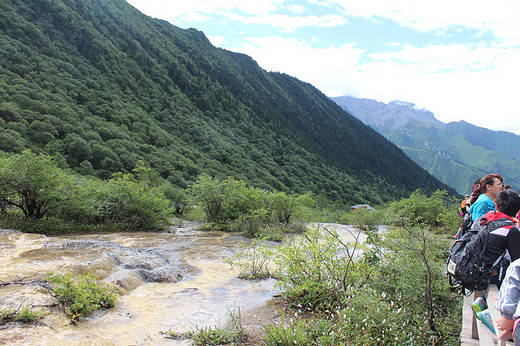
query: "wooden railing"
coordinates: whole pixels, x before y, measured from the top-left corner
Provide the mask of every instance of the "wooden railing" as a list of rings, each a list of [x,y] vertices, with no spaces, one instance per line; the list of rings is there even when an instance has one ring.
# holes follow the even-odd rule
[[[479,320],[476,317],[472,309],[471,305],[474,300],[483,293],[479,291],[468,297],[464,297],[463,314],[463,318],[461,334],[461,345],[483,345],[487,346],[498,345],[514,345],[511,339],[511,333],[499,341],[497,336]],[[498,313],[496,309],[496,304],[498,296],[498,289],[496,285],[490,284],[485,292],[486,301],[492,318],[494,327],[498,334],[500,334],[496,324]]]

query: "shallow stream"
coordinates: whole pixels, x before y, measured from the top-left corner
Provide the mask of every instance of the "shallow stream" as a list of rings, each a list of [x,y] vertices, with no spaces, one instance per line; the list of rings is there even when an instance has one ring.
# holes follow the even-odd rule
[[[274,286],[275,280],[249,281],[238,279],[236,270],[232,270],[223,260],[230,257],[242,242],[249,240],[237,234],[230,233],[198,231],[194,223],[186,222],[179,227],[174,227],[168,232],[139,232],[53,236],[21,233],[17,231],[0,230],[0,282],[12,282],[23,277],[25,282],[42,280],[49,272],[83,274],[92,273],[98,280],[113,282],[118,286],[121,294],[114,308],[97,313],[74,325],[56,308],[48,308],[56,302],[41,285],[33,284],[0,286],[0,308],[17,307],[23,303],[53,311],[38,325],[11,324],[0,326],[0,344],[19,345],[181,345],[190,345],[188,340],[179,341],[165,338],[164,333],[170,331],[181,333],[207,326],[223,326],[228,319],[230,312],[236,313],[239,308],[241,314],[265,305],[277,292]],[[338,230],[349,241],[349,234],[344,227]]]

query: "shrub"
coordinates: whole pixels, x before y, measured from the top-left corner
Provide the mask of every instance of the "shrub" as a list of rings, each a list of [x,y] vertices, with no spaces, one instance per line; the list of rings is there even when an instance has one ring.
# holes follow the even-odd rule
[[[258,237],[263,234],[263,230],[269,223],[269,215],[267,210],[263,208],[253,210],[249,213],[241,216],[234,222],[233,227],[234,230],[241,231],[245,236],[250,237]]]
[[[125,224],[127,228],[145,230],[163,229],[169,223],[172,210],[170,203],[164,196],[164,192],[158,187],[149,186],[148,181],[137,180],[133,174],[115,174],[112,178],[106,181],[102,181],[96,178],[75,177],[75,184],[71,189],[65,203],[61,204],[57,210],[56,215],[63,219],[81,223],[94,224]]]
[[[163,229],[170,221],[171,210],[169,206],[169,202],[164,196],[158,188],[149,186],[145,181],[135,181],[133,174],[117,174],[105,183],[98,192],[102,196],[97,206],[98,208],[97,213],[104,222],[121,222],[129,224],[135,229]]]
[[[428,329],[439,339],[447,338],[453,326],[451,318],[458,315],[456,307],[460,306],[461,298],[451,291],[444,273],[445,267],[445,251],[448,246],[448,241],[439,237],[422,227],[403,227],[387,232],[383,238],[380,245],[386,250],[382,263],[382,271],[383,277],[374,284],[382,290],[388,292],[396,292],[406,298],[406,303],[409,313],[414,315],[418,318],[427,322]]]
[[[362,208],[359,208],[352,211],[347,212],[340,218],[340,222],[344,224],[348,224],[352,225],[357,228],[364,231],[368,231],[377,229],[379,225],[383,224],[383,220],[385,212],[384,209],[370,210]]]
[[[79,317],[87,315],[94,311],[101,309],[107,309],[115,306],[115,302],[117,298],[116,290],[106,283],[100,283],[91,275],[82,276],[64,275],[49,273],[46,280],[54,285],[50,294],[59,301],[68,317],[69,317],[74,324],[78,322]]]
[[[335,231],[324,229],[314,228],[307,231],[301,236],[295,237],[280,248],[276,256],[277,271],[275,275],[279,280],[278,284],[283,287],[285,297],[296,304],[300,304],[318,310],[328,309],[341,303],[342,298],[347,289],[351,286],[360,287],[371,276],[371,270],[364,261],[354,261],[355,254],[359,247],[356,236],[352,234],[356,240],[352,243],[344,243]]]
[[[244,344],[248,337],[241,323],[240,310],[238,312],[230,311],[228,313],[230,320],[229,327],[225,328],[216,327],[216,326],[211,327],[209,326],[196,329],[188,332],[186,336],[191,339],[194,345],[203,345]],[[176,339],[180,339],[184,337],[169,330],[166,334],[171,338]]]
[[[361,247],[357,244],[344,244],[336,233],[326,230],[310,230],[281,248],[277,263],[281,269],[276,274],[295,316],[278,326],[269,326],[267,330],[266,343],[274,345],[307,344],[312,345],[361,344],[390,345],[415,344],[433,344],[456,345],[461,318],[461,299],[451,291],[444,275],[446,240],[430,231],[430,225],[415,223],[412,228],[408,222],[403,227],[376,233],[373,221],[360,218],[359,225],[363,225],[368,237],[366,246]],[[401,205],[405,210],[396,210],[397,215],[391,215],[391,219],[397,220],[411,210],[419,210],[412,199]],[[363,248],[363,253],[353,256],[355,248]]]
[[[212,223],[227,223],[235,221],[242,215],[246,215],[252,210],[261,208],[264,193],[261,189],[247,188],[245,182],[231,178],[223,180],[217,178],[213,178],[203,173],[190,188],[190,193],[195,203],[198,203],[205,213],[206,221]]]
[[[14,222],[16,218],[4,217],[8,215],[23,215],[25,218],[36,221],[18,222],[24,230],[38,232],[53,229],[52,225],[45,225],[49,217],[56,218],[50,222],[98,225],[103,224],[124,224],[126,229],[161,229],[168,225],[173,209],[164,194],[168,189],[153,185],[152,179],[154,175],[152,170],[143,168],[137,171],[135,175],[118,173],[106,181],[91,177],[84,177],[58,168],[57,164],[48,156],[35,154],[25,150],[22,154],[0,155],[0,211],[2,211],[2,225]]]
[[[26,218],[41,219],[48,213],[55,209],[62,199],[63,193],[67,188],[68,177],[52,160],[49,156],[43,155],[37,155],[29,151],[25,151],[21,154],[17,154],[10,156],[0,156],[0,200],[7,205],[17,208],[22,211]]]
[[[285,318],[281,325],[267,325],[265,341],[269,345],[387,345],[424,344],[417,341],[422,329],[427,330],[423,324],[407,314],[407,311],[400,306],[400,302],[391,300],[388,296],[368,287],[347,292],[343,307],[329,311],[325,314],[305,316],[305,310],[295,311],[291,319]]]
[[[0,311],[0,324],[11,322],[20,322],[29,323],[34,322],[43,317],[43,312],[41,309],[33,310],[30,306],[26,305],[22,305],[17,309],[11,308],[7,308]]]
[[[239,331],[235,331],[230,329],[225,329],[217,327],[203,327],[188,333],[188,337],[191,338],[194,345],[221,345],[225,344],[236,343],[244,337],[244,333],[243,330]]]
[[[261,242],[254,238],[247,246],[244,242],[239,246],[238,250],[230,259],[225,260],[232,267],[237,267],[240,271],[239,277],[245,279],[257,279],[271,277],[271,271],[269,267],[269,262],[272,257],[272,250],[268,248],[266,242]]]
[[[308,319],[294,320],[288,322],[283,318],[281,325],[273,325],[273,324],[266,326],[266,332],[264,340],[267,345],[333,345],[334,335],[333,331],[334,327],[331,320],[325,319]]]
[[[437,191],[428,197],[418,190],[408,198],[391,203],[386,210],[387,217],[384,223],[399,226],[403,225],[418,226],[434,228],[452,229],[460,222],[457,213],[457,208],[452,199],[448,199],[446,191]]]

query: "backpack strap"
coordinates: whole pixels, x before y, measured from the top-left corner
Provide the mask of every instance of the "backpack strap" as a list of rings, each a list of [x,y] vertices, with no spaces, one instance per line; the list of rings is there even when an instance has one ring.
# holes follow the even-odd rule
[[[500,262],[505,255],[507,251],[507,250],[505,251],[499,256],[495,262],[493,262],[492,267],[493,268],[500,263]]]
[[[489,221],[488,220],[487,218],[482,217],[476,220],[475,221],[473,225],[485,226],[484,227],[484,229],[479,231],[480,232],[484,230],[488,233],[497,229],[505,226],[514,225],[514,222],[509,219],[505,218],[498,219]],[[474,231],[472,226],[472,228],[468,231]],[[486,239],[487,241],[487,237],[486,235]]]

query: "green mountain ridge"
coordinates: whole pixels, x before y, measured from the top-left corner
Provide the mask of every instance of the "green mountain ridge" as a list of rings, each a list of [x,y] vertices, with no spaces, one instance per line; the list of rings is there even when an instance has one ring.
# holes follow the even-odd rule
[[[317,194],[324,192],[332,199],[341,199],[349,203],[379,203],[406,196],[419,187],[428,193],[440,188],[455,193],[414,163],[399,148],[343,110],[313,86],[281,73],[265,72],[251,57],[213,47],[202,32],[192,29],[180,29],[164,21],[147,17],[122,0],[3,0],[0,4],[0,150],[16,153],[28,148],[53,155],[62,167],[69,167],[81,173],[107,177],[118,171],[131,171],[143,160],[176,186],[187,187],[201,172],[220,177],[231,176],[261,188],[301,193],[310,191]]]
[[[498,173],[502,175],[505,183],[509,184],[516,190],[520,189],[520,173],[517,168],[520,163],[520,136],[504,131],[494,131],[473,125],[465,121],[453,122],[445,124],[435,119],[429,111],[415,109],[410,103],[391,103],[386,105],[373,100],[357,99],[350,97],[333,98],[344,110],[349,111],[371,127],[376,128],[383,135],[402,149],[408,156],[441,181],[456,189],[461,194],[470,193],[473,182],[489,173]]]

